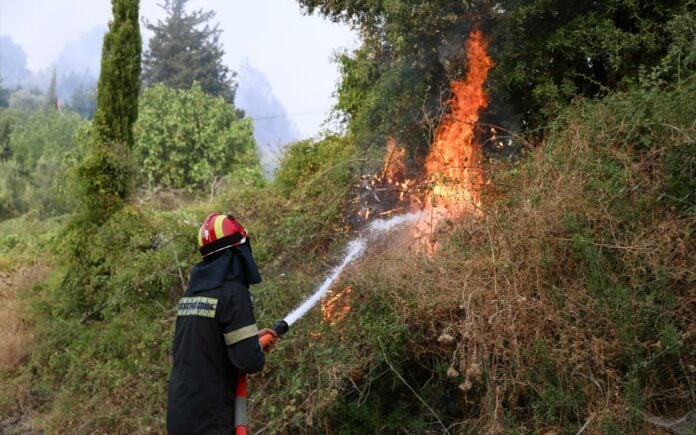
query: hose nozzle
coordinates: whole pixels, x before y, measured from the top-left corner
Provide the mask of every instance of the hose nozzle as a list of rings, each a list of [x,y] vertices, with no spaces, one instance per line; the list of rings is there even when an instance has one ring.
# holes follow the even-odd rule
[[[277,333],[279,337],[280,336],[284,335],[289,329],[289,327],[288,323],[284,320],[280,320],[276,322],[272,328]]]

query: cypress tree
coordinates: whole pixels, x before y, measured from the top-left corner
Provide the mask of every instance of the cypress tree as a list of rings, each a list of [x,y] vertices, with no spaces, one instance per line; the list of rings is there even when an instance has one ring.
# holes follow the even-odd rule
[[[139,23],[139,0],[112,0],[113,19],[109,24],[109,29],[104,38],[102,50],[101,69],[97,91],[97,105],[93,122],[89,155],[78,169],[78,177],[82,191],[85,216],[90,222],[98,224],[105,222],[112,214],[122,206],[131,188],[134,173],[131,154],[134,142],[132,128],[138,113],[138,98],[140,86],[141,42]]]
[[[45,109],[46,111],[51,110],[58,110],[58,100],[56,88],[57,84],[56,75],[56,70],[54,69],[52,74],[52,78],[48,89]]]
[[[140,88],[141,50],[142,43],[139,25],[139,0],[112,0],[113,19],[109,25],[109,30],[105,36],[102,49],[101,68],[97,91],[97,105],[94,120],[96,132],[102,142],[120,141],[130,149],[133,145],[133,138],[132,127],[137,118],[138,108],[138,97]]]
[[[3,84],[3,78],[1,73],[0,75],[0,108],[4,108],[8,107],[9,103],[9,99],[10,93],[9,89],[5,88]]]

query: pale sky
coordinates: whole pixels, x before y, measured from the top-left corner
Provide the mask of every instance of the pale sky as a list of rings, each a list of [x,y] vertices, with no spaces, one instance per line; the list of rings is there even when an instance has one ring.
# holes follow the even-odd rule
[[[268,78],[276,95],[303,134],[309,136],[316,134],[334,102],[332,95],[338,79],[337,65],[331,61],[336,50],[354,48],[357,44],[357,35],[346,26],[335,24],[316,16],[304,16],[295,0],[189,0],[189,9],[214,10],[222,32],[221,41],[226,52],[225,61],[235,71],[246,57],[254,68],[263,72]],[[27,52],[28,69],[35,71],[50,67],[64,46],[98,25],[106,25],[111,16],[110,0],[0,0],[0,34],[9,36]],[[141,16],[153,22],[164,16],[158,0],[140,0]],[[143,39],[147,40],[151,35],[143,30]],[[305,112],[321,112],[299,115]]]

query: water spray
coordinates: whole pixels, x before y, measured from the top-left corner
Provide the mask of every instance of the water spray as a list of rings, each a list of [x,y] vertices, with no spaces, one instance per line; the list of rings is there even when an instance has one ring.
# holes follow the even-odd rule
[[[365,233],[349,243],[341,263],[335,267],[318,288],[299,306],[289,313],[284,319],[277,321],[272,328],[278,336],[284,335],[294,323],[305,315],[310,309],[316,305],[327,292],[343,271],[345,267],[364,253],[369,240],[388,232],[395,227],[404,223],[415,221],[420,217],[420,213],[410,213],[399,215],[386,220],[376,220],[370,223]],[[247,415],[246,411],[247,383],[247,374],[240,374],[237,379],[235,394],[235,435],[247,435]],[[274,337],[270,332],[259,338],[261,347],[265,349]]]
[[[340,264],[335,267],[313,294],[303,301],[302,304],[289,313],[284,319],[277,322],[273,328],[279,336],[285,333],[294,323],[305,315],[311,308],[315,306],[328,291],[346,267],[348,265],[363,254],[367,246],[368,241],[380,235],[388,232],[395,227],[404,223],[414,221],[421,216],[417,213],[408,213],[410,214],[399,215],[386,220],[375,220],[369,225],[365,234],[353,240],[347,245],[346,252]],[[267,334],[261,337],[262,345],[267,344],[272,339],[272,334]]]

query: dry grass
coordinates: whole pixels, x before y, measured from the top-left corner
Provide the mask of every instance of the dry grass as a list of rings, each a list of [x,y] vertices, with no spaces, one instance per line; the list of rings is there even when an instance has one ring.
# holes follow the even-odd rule
[[[46,278],[50,272],[50,268],[44,264],[38,263],[31,266],[22,267],[12,270],[0,272],[0,371],[12,371],[18,368],[29,356],[33,340],[32,325],[27,304],[21,299],[21,293],[27,290],[33,284]]]
[[[591,433],[603,432],[611,422],[629,423],[630,431],[658,431],[641,417],[643,412],[681,416],[696,404],[696,362],[693,350],[696,346],[696,216],[685,217],[672,209],[655,204],[630,223],[608,192],[604,198],[590,188],[589,169],[597,153],[582,127],[575,124],[564,134],[562,146],[532,153],[513,179],[506,175],[497,182],[510,186],[500,200],[487,203],[483,216],[441,226],[442,250],[432,259],[392,241],[362,261],[366,274],[355,274],[356,293],[389,298],[416,335],[410,350],[416,358],[434,354],[450,362],[449,380],[459,386],[461,406],[477,417],[479,426],[494,434],[505,431],[505,416],[514,416],[519,426],[536,431],[552,431],[572,427]],[[635,158],[636,152],[608,148],[631,184],[657,186],[654,170],[655,154]],[[616,199],[625,202],[634,200],[629,196]]]

